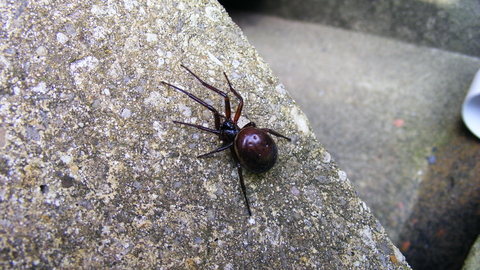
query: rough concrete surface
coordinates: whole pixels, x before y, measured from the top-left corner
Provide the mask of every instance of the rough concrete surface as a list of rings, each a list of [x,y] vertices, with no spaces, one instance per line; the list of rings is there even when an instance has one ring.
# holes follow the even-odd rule
[[[467,270],[475,270],[480,269],[480,236],[475,242],[470,251],[468,256],[462,269]]]
[[[219,5],[213,1],[130,1],[41,2],[1,2],[2,37],[1,41],[0,162],[1,189],[0,194],[0,265],[4,268],[73,268],[255,269],[290,268],[349,269],[410,269],[403,256],[386,235],[384,229],[357,195],[346,175],[316,139],[305,117],[275,76]],[[280,159],[271,171],[261,175],[245,174],[253,215],[247,215],[230,153],[220,153],[211,158],[197,160],[196,156],[219,146],[218,138],[197,130],[173,124],[171,120],[181,120],[212,127],[212,114],[181,93],[160,83],[166,81],[189,90],[218,108],[224,107],[222,97],[208,91],[178,65],[185,64],[208,82],[223,89],[228,89],[222,71],[226,73],[245,100],[244,115],[261,127],[272,128],[292,138],[292,142],[277,140]]]
[[[317,24],[287,20],[268,16],[242,13],[233,15],[234,21],[239,24],[249,40],[266,60],[306,114],[316,135],[351,179],[361,197],[372,210],[386,230],[389,236],[401,249],[414,269],[458,269],[462,264],[470,247],[480,230],[479,204],[480,170],[480,142],[461,123],[460,108],[475,73],[480,67],[480,59],[432,48],[422,47],[389,39]]]

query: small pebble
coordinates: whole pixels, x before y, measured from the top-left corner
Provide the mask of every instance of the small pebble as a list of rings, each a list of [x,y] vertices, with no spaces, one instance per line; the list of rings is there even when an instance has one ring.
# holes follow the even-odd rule
[[[294,186],[292,186],[290,190],[290,191],[293,195],[298,196],[300,195],[300,191]]]
[[[131,116],[132,114],[131,110],[130,110],[126,108],[124,110],[123,108],[121,115],[123,118],[127,118]]]

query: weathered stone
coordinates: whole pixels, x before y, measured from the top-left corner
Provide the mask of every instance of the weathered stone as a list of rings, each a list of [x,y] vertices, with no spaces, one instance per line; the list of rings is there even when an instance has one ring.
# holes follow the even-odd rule
[[[315,134],[345,172],[362,199],[369,207],[385,229],[392,242],[398,246],[413,269],[460,269],[471,246],[480,232],[480,194],[475,187],[480,186],[480,141],[462,124],[461,107],[474,76],[480,66],[480,58],[466,56],[433,48],[422,47],[398,41],[318,24],[287,20],[263,15],[240,13],[232,17],[272,69],[307,116]]]
[[[46,0],[41,3],[24,1],[0,4],[3,29],[1,42],[0,159],[1,188],[0,197],[1,265],[5,267],[86,268],[252,268],[380,268],[384,269],[409,268],[402,255],[391,243],[381,226],[358,196],[346,176],[316,139],[305,117],[268,67],[249,44],[218,3],[211,1],[114,1],[56,2]],[[209,83],[228,90],[222,71],[226,73],[245,100],[244,115],[259,126],[271,128],[292,138],[292,143],[278,139],[279,161],[270,172],[260,175],[245,173],[247,194],[251,201],[253,216],[247,216],[235,168],[229,153],[220,153],[211,158],[197,160],[196,156],[219,146],[217,138],[194,129],[173,124],[171,120],[181,120],[212,127],[212,114],[181,93],[160,83],[166,81],[182,87],[219,108],[223,108],[222,98],[203,87],[178,65],[185,64]]]
[[[242,1],[249,4],[243,5],[243,9],[290,19],[319,23],[395,39],[424,46],[433,47],[478,57],[480,53],[480,3],[475,0],[377,0],[373,1],[323,0],[294,1],[288,0],[264,0],[262,1]],[[240,1],[222,0],[229,6],[236,7],[230,3],[236,3]]]
[[[466,270],[470,270],[479,269],[480,267],[480,236],[475,242],[470,251],[464,265],[462,269]]]

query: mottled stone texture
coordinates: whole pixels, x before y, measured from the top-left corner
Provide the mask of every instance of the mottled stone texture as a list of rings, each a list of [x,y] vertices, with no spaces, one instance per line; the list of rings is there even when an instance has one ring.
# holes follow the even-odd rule
[[[460,269],[472,244],[480,233],[480,141],[462,124],[461,107],[474,76],[480,67],[480,59],[446,51],[418,46],[393,40],[322,25],[288,20],[262,15],[238,14],[234,20],[272,69],[307,116],[314,132],[354,185],[361,198],[369,207],[385,229],[389,237],[400,249],[413,269]]]
[[[0,45],[0,148],[0,265],[5,268],[86,268],[263,269],[267,268],[382,269],[409,269],[402,255],[386,236],[383,228],[356,194],[347,177],[315,138],[305,117],[268,67],[249,44],[218,3],[211,1],[107,1],[57,2],[16,1],[0,3],[2,30]],[[292,138],[292,142],[277,140],[280,160],[270,172],[259,175],[245,173],[247,192],[252,204],[252,218],[247,215],[230,153],[224,152],[206,160],[195,157],[219,146],[215,137],[197,130],[173,124],[171,120],[181,120],[212,127],[212,114],[181,93],[160,83],[166,81],[185,88],[219,108],[223,108],[221,97],[206,90],[178,65],[187,65],[208,82],[228,90],[222,71],[226,73],[245,100],[244,116],[262,127],[272,128]]]

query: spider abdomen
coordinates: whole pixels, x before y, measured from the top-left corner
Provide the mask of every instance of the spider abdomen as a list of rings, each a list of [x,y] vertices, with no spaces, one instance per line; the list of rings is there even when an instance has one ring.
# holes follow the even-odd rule
[[[255,127],[248,127],[240,130],[236,136],[234,145],[235,153],[239,161],[244,168],[255,173],[263,173],[268,171],[273,167],[276,162],[278,154],[278,151],[275,143],[271,136],[264,131]]]

